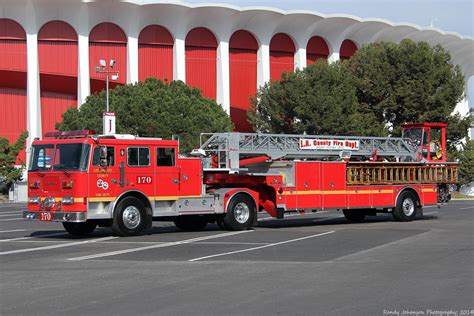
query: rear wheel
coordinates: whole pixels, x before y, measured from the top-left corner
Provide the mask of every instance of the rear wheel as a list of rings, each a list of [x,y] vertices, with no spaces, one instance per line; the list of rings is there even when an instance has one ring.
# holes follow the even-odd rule
[[[400,221],[413,221],[416,217],[416,211],[418,200],[417,196],[413,192],[409,191],[405,191],[400,194],[397,200],[397,204],[392,213],[395,220]]]
[[[77,223],[73,223],[67,222],[62,223],[64,228],[68,233],[74,237],[80,238],[82,237],[86,237],[92,233],[95,229],[97,225],[94,223],[90,221],[86,221],[86,222]]]
[[[223,220],[224,227],[230,230],[246,230],[251,228],[254,218],[256,211],[254,201],[247,195],[242,194],[238,194],[231,200],[227,209],[227,212],[224,217]]]
[[[346,219],[350,222],[358,223],[362,222],[365,218],[366,216],[366,212],[363,210],[350,210],[346,209],[342,211]]]
[[[114,217],[112,225],[112,228],[115,233],[120,236],[133,236],[138,235],[144,232],[149,226],[149,221],[151,221],[151,216],[147,216],[144,204],[138,199],[134,197],[129,196],[120,201],[117,206],[114,213]]]
[[[175,218],[174,220],[174,224],[180,229],[184,231],[195,231],[204,229],[207,226],[208,222],[206,217],[204,216],[190,215],[186,216],[180,216]]]

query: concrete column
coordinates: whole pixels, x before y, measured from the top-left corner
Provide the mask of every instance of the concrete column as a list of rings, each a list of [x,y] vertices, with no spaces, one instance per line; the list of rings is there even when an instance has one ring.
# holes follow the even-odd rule
[[[29,134],[27,145],[27,161],[29,161],[29,155],[30,153],[28,149],[35,138],[39,138],[42,136],[41,117],[40,91],[39,70],[38,49],[37,34],[26,34],[27,46],[27,127]]]
[[[340,56],[339,52],[332,52],[328,57],[328,61],[329,63],[333,63],[339,60],[340,60]]]
[[[297,69],[301,69],[300,70],[306,67],[307,65],[306,52],[306,48],[300,48],[296,51],[295,56],[295,70]]]
[[[81,104],[85,103],[86,99],[90,94],[90,84],[89,61],[89,39],[88,35],[79,34],[78,37],[78,108]]]
[[[217,87],[216,102],[222,106],[226,113],[230,115],[230,84],[229,61],[229,43],[220,41],[217,51]]]
[[[262,44],[259,48],[257,54],[257,88],[261,87],[262,86],[267,82],[270,80],[270,55],[269,44]]]
[[[186,67],[185,52],[185,40],[181,38],[176,37],[174,44],[173,51],[173,61],[174,65],[173,70],[173,79],[176,80],[180,80],[184,82],[186,82],[186,72],[185,65]]]
[[[127,49],[127,83],[134,83],[138,82],[139,75],[138,64],[138,40],[137,36],[129,36],[128,38]]]

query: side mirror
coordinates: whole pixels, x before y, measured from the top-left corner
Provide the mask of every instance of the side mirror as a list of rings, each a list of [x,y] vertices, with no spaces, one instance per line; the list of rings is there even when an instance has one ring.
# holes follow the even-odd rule
[[[107,167],[107,147],[105,146],[100,146],[100,151],[99,149],[100,155],[100,166],[103,167]]]

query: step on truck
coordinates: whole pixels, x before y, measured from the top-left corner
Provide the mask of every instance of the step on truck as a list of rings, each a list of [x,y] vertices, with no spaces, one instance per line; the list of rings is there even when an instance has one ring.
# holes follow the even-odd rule
[[[438,123],[404,124],[401,138],[266,134],[237,132],[201,134],[201,146],[186,157],[179,154],[179,141],[137,137],[132,135],[96,135],[91,131],[52,132],[33,142],[28,167],[28,205],[22,216],[27,221],[61,222],[67,232],[74,236],[83,237],[93,232],[96,227],[111,227],[116,234],[122,236],[138,235],[150,230],[154,220],[172,221],[182,230],[203,230],[208,223],[217,223],[221,228],[231,230],[246,230],[257,224],[257,212],[265,212],[277,219],[283,219],[290,212],[315,212],[326,209],[339,209],[350,222],[362,222],[366,216],[391,212],[396,221],[410,221],[421,215],[423,206],[448,202],[450,198],[449,185],[457,182],[457,165],[446,161],[446,124]]]

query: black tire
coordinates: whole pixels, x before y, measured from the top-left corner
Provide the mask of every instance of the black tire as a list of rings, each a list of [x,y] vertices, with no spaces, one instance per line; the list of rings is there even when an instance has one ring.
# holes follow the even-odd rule
[[[225,228],[231,230],[237,231],[251,229],[254,219],[256,215],[256,209],[255,204],[252,198],[247,195],[243,194],[238,194],[232,198],[228,206],[227,211],[223,219],[223,223]]]
[[[64,228],[68,233],[74,237],[79,238],[81,238],[89,236],[95,229],[97,225],[94,223],[90,221],[86,221],[86,222],[75,223],[65,222],[62,223]]]
[[[365,210],[350,209],[345,209],[344,208],[343,213],[345,217],[349,222],[358,223],[363,222],[366,216],[366,214]]]
[[[178,229],[185,231],[195,231],[202,230],[207,226],[208,222],[207,218],[204,216],[192,215],[188,215],[186,216],[181,216],[174,218],[174,223]]]
[[[399,196],[397,200],[396,205],[392,213],[392,215],[396,221],[401,221],[405,222],[414,220],[417,214],[418,198],[413,192],[409,191],[403,191]]]
[[[135,236],[145,232],[150,225],[150,221],[152,220],[151,216],[147,215],[144,204],[138,199],[134,197],[129,196],[121,200],[117,205],[114,212],[114,216],[112,225],[112,229],[114,233],[120,236]]]

